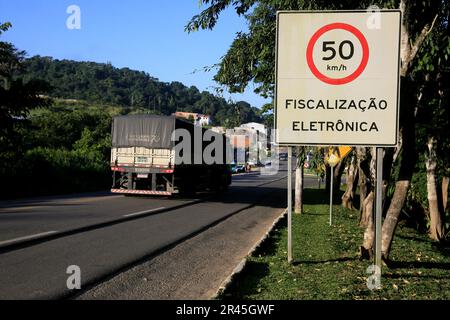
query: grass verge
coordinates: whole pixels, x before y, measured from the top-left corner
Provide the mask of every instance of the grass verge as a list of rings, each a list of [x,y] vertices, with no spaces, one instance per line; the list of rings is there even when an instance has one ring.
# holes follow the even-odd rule
[[[326,300],[395,299],[450,299],[450,248],[437,246],[425,234],[420,234],[400,223],[397,229],[390,258],[393,262],[390,268],[384,267],[381,283],[383,289],[372,291],[367,288],[367,279],[369,275],[366,271],[371,262],[359,260],[359,247],[362,242],[363,230],[358,227],[359,212],[344,209],[336,204],[333,209],[334,226],[328,226],[329,210],[327,195],[324,190],[306,189],[304,196],[307,202],[304,215],[293,215],[294,264],[287,263],[287,240],[286,219],[283,219],[271,235],[255,252],[248,260],[245,269],[236,276],[232,283],[218,299],[273,299],[277,300],[298,299]]]

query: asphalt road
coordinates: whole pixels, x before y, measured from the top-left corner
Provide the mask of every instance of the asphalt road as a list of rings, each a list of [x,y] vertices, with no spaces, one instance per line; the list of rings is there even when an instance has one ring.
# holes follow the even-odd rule
[[[118,218],[135,216],[153,210],[158,211],[184,205],[188,205],[197,201],[211,196],[211,194],[197,194],[197,198],[192,198],[140,197],[127,197],[106,192],[71,196],[41,197],[37,199],[5,201],[0,202],[0,246],[22,239],[31,238],[37,236],[74,229],[114,220]],[[255,173],[234,176],[231,191],[235,191],[242,187],[252,187],[275,179],[282,174],[286,175],[285,168],[285,163],[282,163],[281,172],[276,175],[262,175]]]
[[[74,265],[81,267],[83,287],[89,288],[145,260],[153,257],[192,237],[205,231],[235,214],[263,202],[275,192],[279,195],[286,186],[286,173],[285,166],[276,175],[262,175],[255,173],[235,176],[229,192],[218,195],[200,195],[195,199],[125,197],[103,193],[64,197],[52,197],[0,203],[0,246],[39,235],[49,234],[124,218],[132,219],[81,231],[0,253],[0,299],[50,299],[68,297],[74,293],[66,288],[67,275],[67,266]],[[231,227],[221,233],[235,232]],[[286,203],[280,203],[278,207],[283,208]]]

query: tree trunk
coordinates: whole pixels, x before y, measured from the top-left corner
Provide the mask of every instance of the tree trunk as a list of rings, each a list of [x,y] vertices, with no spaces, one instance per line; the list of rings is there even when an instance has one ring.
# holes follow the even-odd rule
[[[382,254],[384,259],[387,260],[389,255],[392,241],[395,231],[400,213],[403,206],[405,202],[410,183],[410,180],[401,180],[396,182],[395,190],[392,199],[383,224],[382,231]]]
[[[401,100],[400,121],[401,125],[400,138],[402,142],[402,148],[400,161],[399,176],[395,186],[395,190],[384,220],[382,230],[382,255],[385,262],[388,262],[392,242],[398,221],[402,208],[405,203],[417,157],[415,149],[415,116],[413,111],[418,102],[418,98],[416,90],[413,84],[406,78],[402,78],[401,93]]]
[[[354,209],[354,205],[353,203],[356,184],[354,183],[358,180],[356,178],[358,174],[357,170],[357,166],[355,157],[352,157],[347,171],[346,191],[342,197],[342,206],[345,208],[353,210]]]
[[[359,183],[360,203],[360,208],[359,206],[360,214],[360,222],[361,222],[364,209],[363,203],[365,199],[370,191],[370,181],[368,177],[370,176],[370,171],[367,158],[367,151],[366,147],[356,147],[357,155],[357,162],[359,178],[358,185]]]
[[[295,204],[294,209],[295,213],[302,214],[303,212],[303,189],[304,173],[304,169],[303,164],[297,164],[297,166],[295,176]]]
[[[364,233],[363,244],[361,247],[361,258],[372,258],[373,254],[373,248],[375,235],[374,232],[374,206],[376,175],[376,148],[372,146],[371,150],[371,154],[372,158],[370,164],[370,188],[371,190],[369,194],[366,198],[363,203],[363,210],[361,218],[361,226],[365,226],[366,228]]]
[[[437,11],[435,17],[429,21],[425,21],[421,33],[414,39],[410,38],[408,27],[408,20],[404,18],[401,28],[401,34],[400,55],[401,63],[400,74],[401,78],[400,120],[400,139],[403,148],[398,179],[395,186],[395,190],[384,221],[382,229],[382,256],[385,262],[388,260],[393,238],[401,211],[406,199],[416,161],[415,144],[415,108],[417,107],[419,99],[416,88],[408,77],[411,66],[421,46],[432,29],[437,17]],[[399,8],[404,16],[407,11],[407,0],[400,0]],[[398,155],[397,153],[394,158]]]
[[[342,160],[335,166],[333,174],[334,173],[333,183],[335,184],[336,190],[340,189],[341,182],[342,180],[342,176],[345,169],[345,164],[343,160]]]
[[[368,228],[369,224],[368,223],[372,216],[372,212],[367,210],[367,208],[370,208],[368,202],[371,202],[371,206],[373,207],[374,195],[373,193],[375,188],[375,178],[376,158],[375,156],[376,152],[376,148],[372,148],[370,149],[372,157],[369,163],[367,158],[362,162],[360,167],[361,171],[364,171],[365,179],[365,189],[368,194],[361,202],[360,211],[360,226],[364,228]]]
[[[363,210],[363,203],[369,192],[368,188],[369,189],[367,181],[367,177],[365,173],[361,168],[362,167],[358,166],[358,171],[359,175],[358,180],[359,189],[360,197],[360,204],[359,208],[360,214],[360,221]]]
[[[360,227],[364,228],[368,227],[373,215],[372,211],[368,210],[368,208],[372,208],[373,206],[374,194],[372,190],[364,200],[361,206],[362,210],[360,222]]]
[[[450,178],[446,176],[445,175],[442,179],[441,190],[442,188],[442,204],[443,212],[445,213],[447,209],[448,195],[448,190]]]
[[[399,178],[395,185],[395,190],[383,223],[382,232],[382,255],[384,260],[388,261],[392,242],[401,211],[405,203],[413,172],[416,156],[414,146],[415,136],[413,126],[404,126],[405,132],[402,133],[409,132],[406,130],[413,130],[407,134],[402,134],[403,140],[403,147],[402,158],[400,166]]]
[[[361,247],[361,258],[367,259],[371,259],[373,256],[374,231],[373,207],[374,199],[374,193],[375,192],[371,191],[364,201],[363,206],[363,213],[364,211],[363,217],[367,220],[366,224],[366,228],[364,233],[363,244]]]
[[[437,191],[437,186],[436,169],[437,165],[436,152],[436,140],[434,137],[430,137],[427,144],[428,148],[428,153],[426,161],[427,177],[427,194],[429,207],[430,223],[429,234],[431,239],[438,241],[442,240],[444,236],[444,232],[443,228],[441,212],[440,213],[439,207]]]

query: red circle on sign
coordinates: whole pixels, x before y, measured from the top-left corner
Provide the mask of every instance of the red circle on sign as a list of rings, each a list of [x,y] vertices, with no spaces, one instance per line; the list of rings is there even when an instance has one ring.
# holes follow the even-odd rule
[[[358,77],[363,71],[367,65],[369,57],[369,47],[366,39],[362,33],[356,28],[348,24],[342,23],[333,23],[322,27],[316,31],[310,40],[307,47],[306,56],[308,65],[312,73],[320,80],[326,83],[334,85],[339,85],[348,83],[352,81]],[[317,41],[324,33],[336,29],[342,29],[352,33],[358,39],[361,44],[363,52],[361,62],[357,69],[351,74],[343,78],[331,78],[326,76],[320,72],[317,68],[314,63],[313,56],[313,49]]]

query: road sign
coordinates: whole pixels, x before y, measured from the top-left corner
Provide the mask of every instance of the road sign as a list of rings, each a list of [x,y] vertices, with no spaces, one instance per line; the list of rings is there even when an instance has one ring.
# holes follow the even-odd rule
[[[338,148],[339,156],[341,159],[345,158],[352,149],[350,146],[341,146],[339,147]]]
[[[333,167],[339,163],[352,149],[352,147],[348,146],[340,146],[338,147],[330,147],[329,152],[325,155],[325,160],[329,165]]]
[[[328,164],[332,167],[336,166],[340,161],[341,160],[335,153],[331,152],[330,153],[326,155],[325,160]]]
[[[396,146],[398,138],[399,100],[400,34],[401,14],[399,10],[382,10],[377,12],[367,11],[282,11],[277,13],[277,40],[275,124],[277,143],[288,145],[345,145]],[[375,14],[378,22],[373,23]]]

